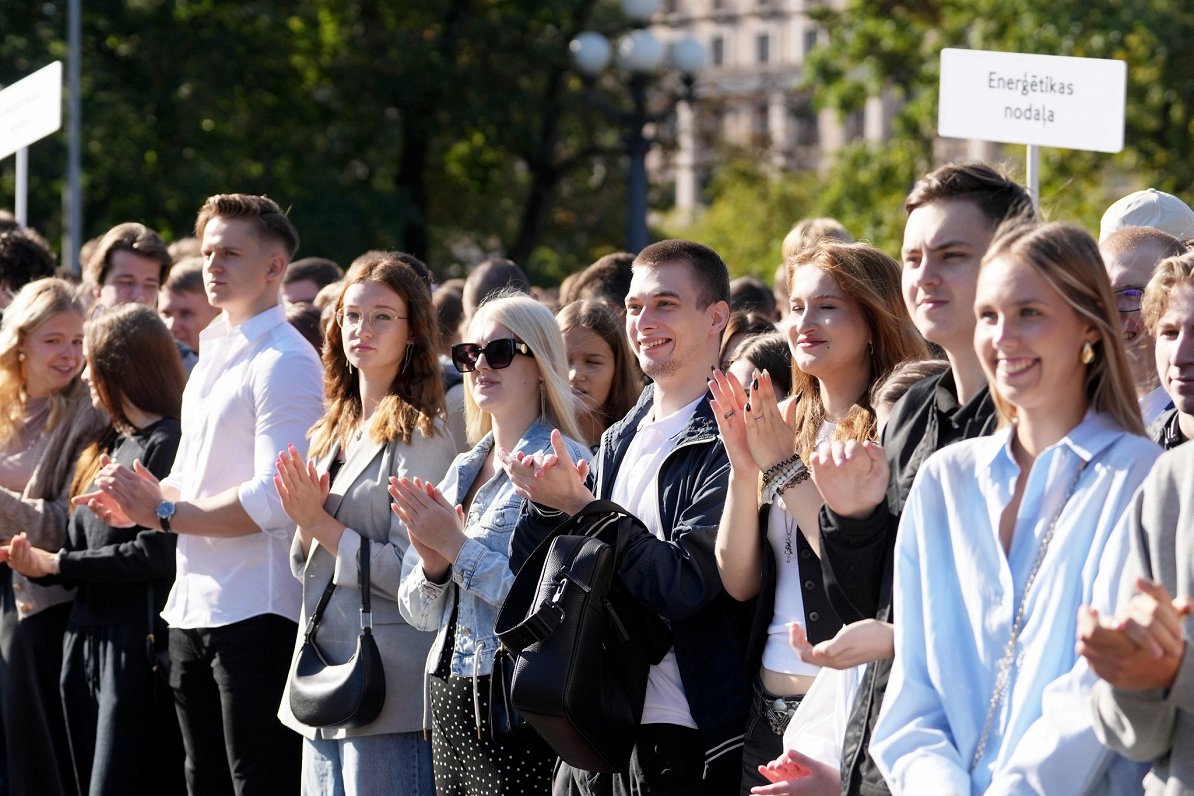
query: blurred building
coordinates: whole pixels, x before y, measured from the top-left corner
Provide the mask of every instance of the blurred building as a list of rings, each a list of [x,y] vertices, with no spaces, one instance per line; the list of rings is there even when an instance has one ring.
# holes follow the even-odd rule
[[[699,188],[722,144],[757,150],[774,170],[825,169],[834,151],[859,138],[878,142],[888,137],[894,107],[890,97],[871,98],[864,109],[841,119],[835,111],[815,112],[810,91],[799,89],[805,59],[822,34],[806,13],[820,3],[810,0],[664,0],[650,28],[664,41],[691,34],[706,47],[707,63],[696,82],[698,101],[695,110],[681,103],[669,129],[658,131],[669,146],[653,148],[650,166],[655,182],[675,182],[676,210],[688,213],[699,203]]]

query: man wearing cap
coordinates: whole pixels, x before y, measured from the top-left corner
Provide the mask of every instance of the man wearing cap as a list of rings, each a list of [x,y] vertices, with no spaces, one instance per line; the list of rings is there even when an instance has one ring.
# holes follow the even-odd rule
[[[1183,201],[1175,196],[1149,187],[1123,197],[1111,205],[1103,215],[1100,225],[1100,243],[1117,230],[1127,227],[1148,227],[1159,229],[1172,235],[1181,242],[1194,238],[1194,211]]]

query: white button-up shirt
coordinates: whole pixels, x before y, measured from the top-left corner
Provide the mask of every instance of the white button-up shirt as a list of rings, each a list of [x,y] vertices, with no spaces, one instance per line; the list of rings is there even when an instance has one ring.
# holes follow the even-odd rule
[[[294,526],[284,512],[273,482],[276,456],[290,443],[306,454],[308,430],[322,413],[322,371],[315,350],[286,320],[283,308],[277,305],[234,328],[220,315],[200,336],[203,353],[185,388],[182,410],[182,437],[172,471],[162,486],[174,487],[183,501],[212,496],[236,487],[241,505],[262,532],[236,537],[209,537],[184,534],[178,535],[176,579],[162,615],[173,628],[214,628],[271,612],[297,621],[301,603],[301,585],[291,574],[288,555]]]

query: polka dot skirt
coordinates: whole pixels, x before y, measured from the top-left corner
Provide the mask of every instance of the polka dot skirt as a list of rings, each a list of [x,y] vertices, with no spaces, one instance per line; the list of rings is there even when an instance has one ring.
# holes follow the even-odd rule
[[[527,725],[496,742],[491,740],[488,724],[489,676],[476,678],[482,720],[481,739],[478,734],[474,709],[474,678],[431,676],[433,764],[437,796],[490,796],[494,794],[550,794],[553,770],[557,757],[548,745]]]

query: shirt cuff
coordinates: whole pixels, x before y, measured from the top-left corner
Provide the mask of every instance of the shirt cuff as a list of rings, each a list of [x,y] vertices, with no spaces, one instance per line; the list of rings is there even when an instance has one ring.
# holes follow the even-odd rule
[[[469,537],[461,548],[453,565],[451,577],[457,581],[463,589],[469,589],[471,580],[487,548],[480,542]]]
[[[285,515],[281,508],[280,500],[271,479],[268,485],[269,489],[265,489],[265,483],[254,479],[240,484],[237,489],[237,495],[242,507],[251,520],[264,532],[278,537],[287,536],[294,531],[295,527]]]

